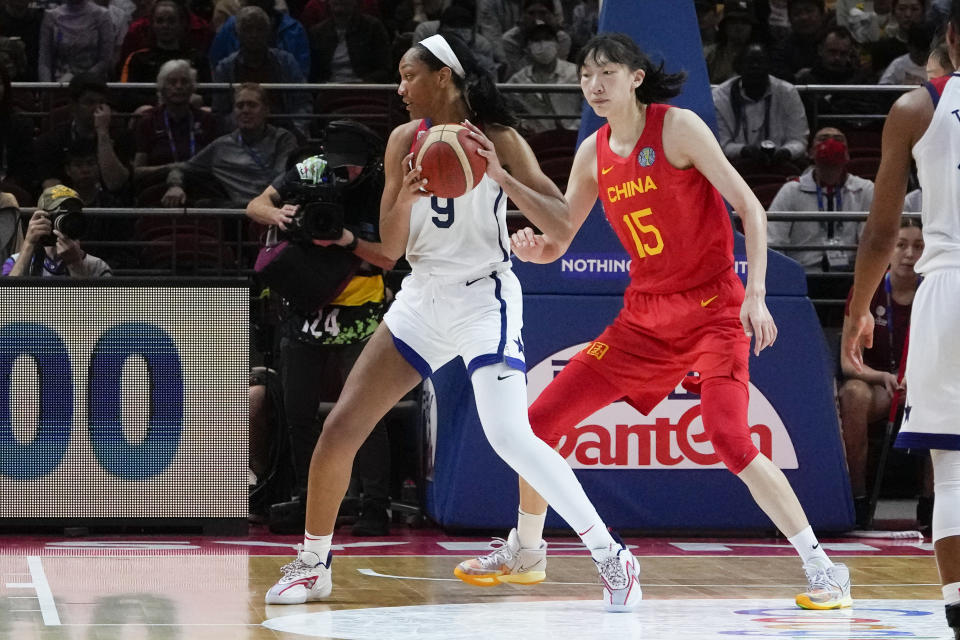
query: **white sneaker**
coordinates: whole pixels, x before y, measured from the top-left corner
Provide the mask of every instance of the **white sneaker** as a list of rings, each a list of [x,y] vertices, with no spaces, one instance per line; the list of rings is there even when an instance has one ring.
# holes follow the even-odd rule
[[[800,608],[820,610],[844,608],[853,606],[850,590],[851,586],[849,571],[846,565],[840,563],[836,563],[829,567],[825,568],[813,563],[803,565],[808,581],[808,590],[796,596],[796,603]]]
[[[508,539],[494,538],[490,545],[493,550],[489,554],[461,562],[454,571],[455,576],[467,583],[477,586],[494,586],[501,583],[511,583],[525,585],[532,585],[543,581],[545,577],[547,542],[541,540],[539,548],[533,549],[521,548],[516,528],[509,532]]]
[[[329,552],[325,563],[321,562],[318,554],[303,549],[298,545],[298,555],[296,560],[280,568],[284,576],[272,587],[268,591],[265,597],[266,604],[301,604],[312,601],[320,600],[329,596],[332,590],[331,566],[333,554]]]
[[[609,546],[608,555],[599,561],[595,560],[604,590],[603,594],[605,607],[609,612],[626,612],[631,611],[642,601],[642,592],[639,580],[639,565],[635,558],[619,538],[614,537],[615,543]]]

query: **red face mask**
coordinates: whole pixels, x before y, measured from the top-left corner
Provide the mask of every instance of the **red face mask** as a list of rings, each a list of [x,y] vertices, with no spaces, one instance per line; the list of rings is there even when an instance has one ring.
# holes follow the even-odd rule
[[[829,138],[815,145],[814,152],[814,160],[819,163],[830,166],[842,166],[846,164],[847,156],[847,145],[841,141],[833,138]]]

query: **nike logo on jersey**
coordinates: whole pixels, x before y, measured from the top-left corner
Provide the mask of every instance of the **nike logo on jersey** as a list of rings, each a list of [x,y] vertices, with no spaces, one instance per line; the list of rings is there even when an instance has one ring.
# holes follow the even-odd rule
[[[483,279],[482,277],[477,279],[467,281],[466,284],[466,286],[470,286],[475,283]]]
[[[811,548],[813,549],[817,549],[820,545],[819,541],[818,543],[814,544]]]
[[[601,174],[604,175],[605,175],[611,171],[612,171],[614,167],[612,166],[610,167],[608,167],[601,170]]]
[[[504,376],[498,375],[497,379],[501,381],[506,379],[509,378],[514,377],[518,374],[514,373],[513,374],[503,375]]]
[[[718,295],[717,295],[705,300],[701,300],[700,304],[701,304],[702,307],[706,307],[716,299],[718,298]]]

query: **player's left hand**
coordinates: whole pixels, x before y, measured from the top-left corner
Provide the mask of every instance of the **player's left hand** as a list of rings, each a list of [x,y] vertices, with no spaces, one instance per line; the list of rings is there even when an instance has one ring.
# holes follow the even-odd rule
[[[776,325],[766,305],[763,295],[753,295],[748,293],[745,297],[740,312],[740,319],[746,335],[754,337],[754,354],[758,355],[763,349],[772,345],[775,341],[778,333]]]
[[[850,315],[845,316],[842,334],[842,349],[858,373],[863,371],[863,349],[872,347],[874,327],[874,319],[872,313],[868,312],[862,313],[855,313],[851,310]]]
[[[470,131],[469,135],[477,141],[481,148],[476,152],[487,160],[486,174],[499,183],[506,172],[500,162],[493,142],[476,126],[465,119],[462,124]]]

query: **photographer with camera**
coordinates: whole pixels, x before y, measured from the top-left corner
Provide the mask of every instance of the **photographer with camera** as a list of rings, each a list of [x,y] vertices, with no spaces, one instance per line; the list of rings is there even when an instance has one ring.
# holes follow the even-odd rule
[[[280,353],[284,408],[290,433],[297,493],[305,495],[308,465],[326,413],[338,398],[347,376],[364,345],[379,324],[388,305],[382,271],[393,267],[394,261],[382,254],[379,238],[379,203],[384,183],[382,159],[384,144],[374,131],[356,122],[336,121],[328,124],[322,153],[305,157],[249,203],[245,213],[255,221],[268,226],[268,240],[257,261],[257,270],[272,292],[283,297]],[[386,535],[388,531],[389,444],[384,423],[377,426],[357,456],[353,477],[360,483],[363,494],[360,517],[353,529],[353,535]],[[302,529],[304,510],[303,501],[288,503],[285,512],[276,505],[270,519],[272,530]]]
[[[32,215],[19,253],[13,255],[3,263],[2,276],[39,276],[100,277],[112,275],[110,267],[102,260],[84,252],[78,241],[86,227],[82,214],[83,203],[74,190],[62,185],[55,185],[44,190],[38,202],[38,209]]]

